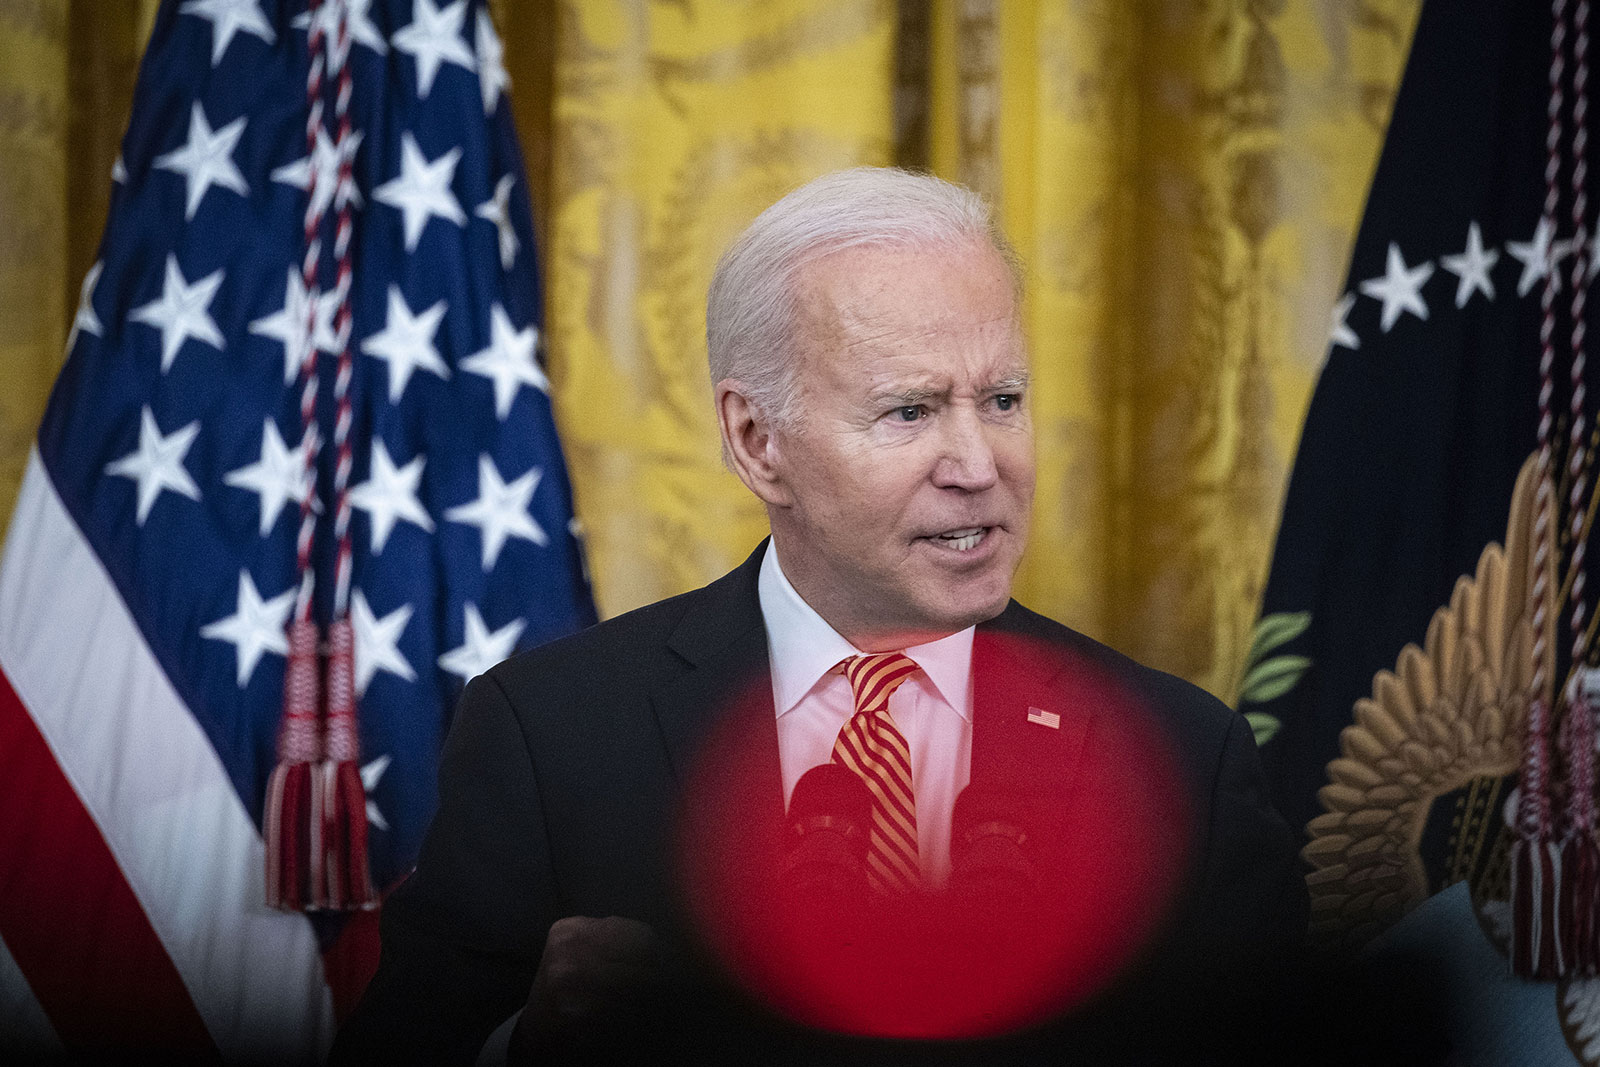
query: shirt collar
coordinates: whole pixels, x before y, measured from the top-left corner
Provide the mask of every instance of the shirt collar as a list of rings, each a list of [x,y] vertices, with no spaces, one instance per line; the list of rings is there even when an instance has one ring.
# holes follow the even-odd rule
[[[768,639],[776,713],[780,716],[793,709],[843,658],[863,654],[829,625],[796,591],[782,572],[775,545],[769,540],[758,577],[758,596]],[[941,697],[968,723],[972,717],[971,659],[974,626],[942,638],[903,650],[920,666]]]

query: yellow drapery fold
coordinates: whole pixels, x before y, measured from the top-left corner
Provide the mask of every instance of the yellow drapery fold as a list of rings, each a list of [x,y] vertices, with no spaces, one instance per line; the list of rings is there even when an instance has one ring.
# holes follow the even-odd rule
[[[763,205],[815,174],[855,163],[907,162],[973,185],[996,199],[1008,232],[1028,261],[1027,316],[1035,363],[1040,482],[1032,546],[1018,579],[1018,596],[1036,608],[1229,698],[1271,547],[1284,480],[1416,15],[1419,0],[1233,0],[1229,2],[779,0],[775,3],[494,0],[543,231],[550,378],[602,610],[606,615],[705,582],[733,564],[765,530],[760,508],[719,462],[704,358],[703,291],[717,253]],[[111,165],[157,1],[0,0],[0,518],[7,513],[104,221]]]
[[[8,513],[15,499],[27,451],[60,357],[70,315],[66,262],[70,240],[68,221],[68,5],[65,0],[43,5],[0,4],[0,501]]]
[[[610,615],[697,586],[739,562],[766,530],[758,502],[722,467],[705,358],[704,299],[712,268],[722,249],[763,207],[808,178],[845,165],[888,162],[890,153],[893,5],[875,0],[788,0],[766,4],[568,4],[561,7],[555,85],[551,224],[547,249],[547,327],[558,424],[572,471],[601,612]]]
[[[62,357],[84,277],[91,265],[104,225],[111,184],[111,170],[126,123],[138,59],[158,8],[158,0],[106,4],[87,0],[0,0],[0,523],[9,518],[28,453]]]
[[[1330,311],[1337,296],[1419,7],[1415,0],[1335,5],[1299,0],[1259,0],[1228,4],[943,0],[934,6],[931,153],[935,170],[990,194],[1025,262],[1040,467],[1033,539],[1016,584],[1018,598],[1153,665],[1178,673],[1231,700],[1268,565],[1282,494],[1309,394],[1326,349]]]

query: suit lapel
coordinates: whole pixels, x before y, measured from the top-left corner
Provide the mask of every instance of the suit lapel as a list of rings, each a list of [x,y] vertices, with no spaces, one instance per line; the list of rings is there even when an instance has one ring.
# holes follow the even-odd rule
[[[974,715],[971,781],[996,790],[1036,792],[1045,783],[1071,788],[1096,710],[1072,679],[1073,653],[1058,642],[1051,641],[1032,624],[1027,613],[1013,600],[1002,614],[977,628],[973,649]]]
[[[737,736],[759,788],[781,806],[782,788],[766,633],[759,605],[757,581],[766,541],[741,566],[705,589],[668,639],[668,647],[683,660],[686,670],[657,684],[652,694],[652,703],[678,786],[684,787],[713,730],[726,731],[721,737]]]

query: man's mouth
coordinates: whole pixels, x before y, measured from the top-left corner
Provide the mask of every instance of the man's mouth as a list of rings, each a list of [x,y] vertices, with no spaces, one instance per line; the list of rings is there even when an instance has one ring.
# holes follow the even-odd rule
[[[972,527],[948,531],[935,535],[929,539],[943,546],[959,552],[972,551],[984,540],[989,531],[990,527]]]

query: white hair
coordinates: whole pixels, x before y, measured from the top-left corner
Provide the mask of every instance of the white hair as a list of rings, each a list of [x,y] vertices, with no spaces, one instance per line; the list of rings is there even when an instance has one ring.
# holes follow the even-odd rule
[[[1000,231],[988,204],[973,191],[929,175],[893,168],[865,166],[829,173],[796,189],[762,212],[721,257],[712,276],[707,303],[707,340],[711,383],[733,378],[744,384],[746,396],[766,417],[780,423],[793,422],[796,412],[795,344],[799,335],[800,294],[797,282],[802,269],[819,258],[849,248],[865,246],[922,249],[977,246],[992,247],[1010,269],[1015,285],[1018,273],[1016,258]]]

